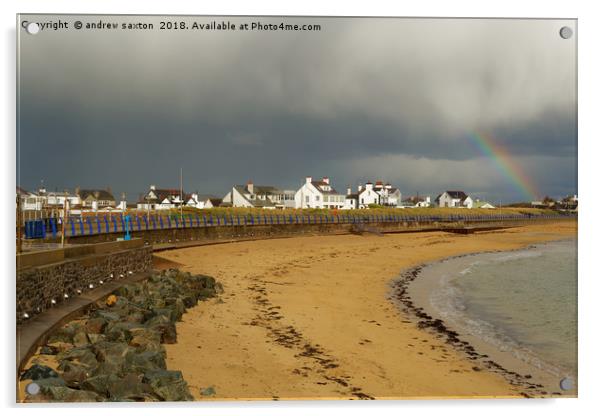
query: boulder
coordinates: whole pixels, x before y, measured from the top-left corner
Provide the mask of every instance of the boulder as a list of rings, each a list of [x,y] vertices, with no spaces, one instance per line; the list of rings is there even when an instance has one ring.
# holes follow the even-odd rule
[[[87,346],[82,347],[77,347],[61,353],[56,357],[59,361],[59,370],[62,370],[65,366],[71,362],[77,363],[87,367],[87,368],[91,369],[97,366],[98,362],[95,353]]]
[[[108,392],[110,401],[149,401],[153,400],[152,389],[149,385],[142,382],[143,376],[140,374],[135,374],[129,373],[122,378],[110,384]]]
[[[110,397],[110,392],[112,385],[120,381],[120,379],[117,375],[113,374],[100,374],[87,378],[82,384],[82,388],[89,391],[93,392],[101,396]]]
[[[55,355],[59,353],[61,351],[56,346],[50,345],[45,345],[41,347],[40,346],[39,354],[42,355]]]
[[[125,317],[125,321],[127,322],[134,323],[142,323],[152,315],[148,310],[147,313],[145,313],[136,311],[130,313]]]
[[[107,321],[117,321],[121,319],[121,316],[117,313],[115,311],[111,311],[102,309],[97,309],[99,310],[94,311],[91,315],[92,318],[97,317],[103,318]]]
[[[193,295],[190,294],[186,295],[182,298],[184,305],[186,308],[190,308],[196,306],[198,302],[196,295]]]
[[[140,291],[140,286],[135,284],[127,284],[113,291],[113,295],[115,295],[118,297],[123,297],[128,299],[133,297],[137,295]]]
[[[73,344],[77,347],[81,347],[88,344],[89,342],[86,332],[82,330],[76,333],[73,338]]]
[[[153,392],[160,400],[167,401],[188,401],[193,399],[188,389],[187,383],[184,380],[180,371],[158,370],[153,370],[145,373],[143,381],[151,387]]]
[[[106,318],[100,317],[94,317],[96,318],[92,318],[88,319],[85,325],[86,331],[90,334],[102,334],[108,322]]]
[[[38,364],[34,364],[29,368],[21,375],[20,380],[35,380],[51,378],[58,378],[59,376],[57,372],[51,368],[43,365]]]
[[[200,290],[197,295],[197,297],[199,301],[206,300],[206,299],[214,297],[215,295],[216,294],[214,289],[212,288],[207,288]]]
[[[50,335],[48,339],[48,343],[62,342],[67,343],[73,343],[73,338],[77,332],[83,329],[83,325],[78,322],[73,322],[67,324],[55,331]]]
[[[104,334],[109,341],[129,342],[132,337],[130,330],[139,325],[135,323],[118,321],[114,321],[109,323],[105,329]]]
[[[75,346],[74,345],[70,343],[60,342],[49,342],[48,341],[47,346],[53,350],[55,350],[59,353],[67,351],[73,348]]]
[[[169,318],[164,315],[159,315],[155,317],[150,319],[146,324],[147,327],[159,332],[161,335],[161,343],[172,344],[177,342],[177,335],[175,325]]]
[[[102,334],[100,334],[88,333],[87,336],[90,344],[94,344],[98,342],[100,342],[106,340],[106,336]]]
[[[155,351],[143,351],[143,352],[131,355],[127,358],[126,363],[125,372],[132,374],[142,374],[152,370],[166,370],[165,355],[163,352]]]
[[[130,354],[132,354],[136,351],[131,347],[129,347],[126,343],[120,342],[116,342],[105,341],[94,344],[93,348],[97,358],[100,363],[115,362],[119,364],[124,364],[126,357]]]
[[[91,376],[91,370],[86,366],[80,364],[69,362],[67,362],[63,365],[62,372],[63,370],[62,377],[68,387],[75,388],[81,388],[82,383],[89,377]]]

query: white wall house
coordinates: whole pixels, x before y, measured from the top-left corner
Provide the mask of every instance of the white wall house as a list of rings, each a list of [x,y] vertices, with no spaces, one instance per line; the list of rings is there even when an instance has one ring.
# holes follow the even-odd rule
[[[473,204],[473,208],[491,209],[495,209],[496,207],[492,204],[489,202],[485,201],[481,201],[478,199],[476,199]]]
[[[306,181],[295,194],[295,208],[312,208],[343,209],[345,206],[345,195],[340,194],[330,185],[330,181],[328,177],[325,177],[317,181],[313,181],[311,177],[306,177]]]
[[[364,187],[359,187],[358,192],[358,207],[361,209],[369,208],[369,205],[374,204],[380,204],[380,200],[381,196],[376,192],[374,188],[374,184],[370,182],[367,182]]]
[[[379,204],[384,206],[395,207],[401,206],[402,201],[402,197],[401,192],[398,188],[393,187],[391,184],[387,183],[383,185],[383,181],[377,181],[374,186],[374,190],[380,196]]]
[[[21,211],[40,211],[46,203],[47,198],[46,197],[45,192],[36,194],[37,193],[27,191],[24,189],[16,186],[16,191],[19,196],[21,203]]]
[[[183,192],[181,193],[179,189],[157,189],[154,185],[150,185],[149,191],[137,203],[137,210],[161,210],[177,208],[190,200],[191,196],[187,195]],[[182,194],[182,198],[180,198],[180,194]]]
[[[415,208],[430,207],[431,205],[431,200],[430,196],[423,196],[415,195],[417,196],[412,196],[407,198],[402,201],[402,207],[407,208]]]
[[[235,185],[230,192],[223,197],[223,203],[234,207],[251,207],[269,209],[273,209],[294,208],[294,191],[290,190],[282,190],[274,186],[258,185],[254,185],[251,180],[245,185]]]
[[[206,209],[210,208],[217,207],[221,204],[222,200],[221,198],[216,197],[212,195],[207,195],[195,193],[192,193],[186,203],[187,206],[192,207],[199,209]]]
[[[436,202],[439,207],[449,207],[468,208],[472,208],[474,203],[473,199],[464,192],[462,191],[445,191],[436,198]]]
[[[62,208],[64,205],[66,199],[68,201],[70,206],[75,206],[81,204],[81,200],[78,194],[71,194],[68,192],[47,192],[47,205]]]
[[[367,182],[364,186],[360,185],[358,187],[357,193],[352,193],[350,188],[347,189],[347,194],[345,198],[345,209],[366,209],[372,204],[394,207],[398,207],[401,206],[402,199],[400,189],[392,187],[389,183],[383,185],[383,181],[377,181],[375,185],[371,182]]]

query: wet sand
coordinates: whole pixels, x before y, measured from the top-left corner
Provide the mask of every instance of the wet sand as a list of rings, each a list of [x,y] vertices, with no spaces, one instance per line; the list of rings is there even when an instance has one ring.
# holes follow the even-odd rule
[[[207,301],[188,311],[177,325],[178,344],[166,345],[168,368],[181,370],[196,400],[247,399],[251,400],[306,399],[371,399],[478,397],[522,397],[524,386],[512,385],[506,377],[477,364],[432,332],[419,329],[413,319],[390,300],[391,282],[399,276],[401,271],[417,265],[456,255],[493,250],[513,250],[539,242],[561,239],[576,235],[576,221],[563,221],[557,223],[531,226],[469,235],[460,235],[437,232],[412,234],[320,236],[267,240],[188,248],[157,253],[159,257],[181,264],[183,270],[215,276],[223,285],[224,293],[217,299]]]

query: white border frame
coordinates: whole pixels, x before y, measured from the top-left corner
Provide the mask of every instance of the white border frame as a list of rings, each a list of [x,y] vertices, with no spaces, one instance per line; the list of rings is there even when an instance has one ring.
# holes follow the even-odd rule
[[[559,414],[570,412],[588,413],[601,406],[596,401],[600,365],[595,353],[601,340],[598,330],[600,280],[596,261],[596,230],[601,230],[600,219],[595,216],[595,208],[602,206],[601,195],[594,183],[599,174],[599,142],[602,137],[597,106],[602,69],[600,63],[601,15],[595,7],[596,2],[577,2],[552,0],[539,2],[528,2],[524,0],[484,1],[472,0],[404,2],[332,0],[328,2],[313,0],[284,2],[275,0],[194,2],[189,0],[131,0],[127,2],[114,0],[20,0],[12,3],[2,2],[3,63],[1,67],[4,96],[1,105],[2,126],[6,128],[2,155],[4,159],[1,186],[4,203],[0,204],[3,219],[12,219],[10,224],[5,220],[4,229],[9,230],[14,221],[13,196],[15,181],[15,95],[16,13],[174,14],[289,15],[453,17],[579,18],[579,154],[578,169],[580,209],[579,250],[579,399],[519,400],[469,400],[378,402],[223,402],[188,404],[168,404],[151,406],[118,404],[109,405],[111,411],[139,411],[142,406],[148,415],[163,415],[170,409],[186,413],[220,414],[245,413],[257,415],[289,413],[294,414],[330,414],[341,411],[351,415],[372,412],[387,414],[411,413],[430,414],[472,414],[505,415],[509,412]],[[16,410],[28,414],[46,414],[54,411],[81,416],[82,412],[107,415],[107,406],[45,406],[16,406],[14,386],[15,346],[14,318],[15,244],[12,233],[8,232],[2,237],[2,264],[6,266],[2,277],[4,302],[2,307],[4,340],[1,347],[4,370],[1,379],[2,403],[11,413]]]

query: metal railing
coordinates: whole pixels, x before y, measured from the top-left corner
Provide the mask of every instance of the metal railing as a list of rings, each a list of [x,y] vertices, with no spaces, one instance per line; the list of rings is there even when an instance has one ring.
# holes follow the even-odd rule
[[[127,224],[129,224],[129,232],[216,227],[253,226],[277,226],[349,224],[405,223],[409,224],[460,223],[472,223],[553,219],[576,217],[576,214],[566,214],[562,213],[541,215],[521,214],[487,215],[468,214],[456,215],[412,215],[390,214],[365,214],[361,215],[343,213],[338,215],[302,214],[286,214],[212,215],[184,214],[183,216],[175,215],[150,215],[130,216],[130,220],[126,222],[125,215],[74,217],[68,218],[65,225],[65,237],[72,237],[114,233],[125,233]],[[57,237],[62,229],[61,218],[47,218],[36,222],[36,226],[25,224],[25,238],[30,239],[34,238]]]

